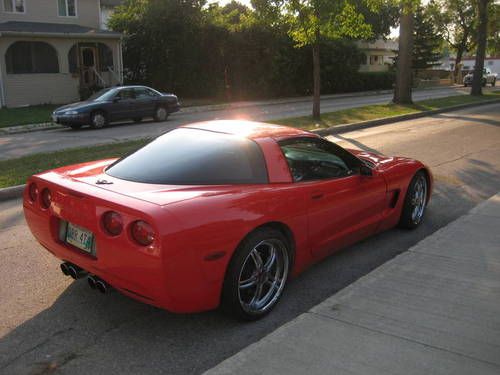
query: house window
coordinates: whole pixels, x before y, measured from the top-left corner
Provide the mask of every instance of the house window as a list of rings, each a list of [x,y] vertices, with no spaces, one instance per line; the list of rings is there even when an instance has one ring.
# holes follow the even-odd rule
[[[43,42],[34,42],[20,41],[14,43],[7,49],[6,56],[6,66],[8,74],[19,74],[42,73],[59,73],[59,65],[56,51],[50,44]]]
[[[76,0],[58,0],[58,8],[59,16],[64,17],[76,17],[77,10],[76,9]]]
[[[25,0],[3,0],[4,6],[4,11],[7,12],[20,13],[24,13],[25,11]]]

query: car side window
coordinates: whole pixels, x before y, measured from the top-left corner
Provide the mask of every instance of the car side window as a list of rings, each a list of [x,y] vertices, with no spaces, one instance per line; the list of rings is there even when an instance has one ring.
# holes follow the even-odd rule
[[[289,166],[294,182],[329,179],[345,177],[353,174],[359,166],[359,163],[353,155],[335,144],[322,139],[312,138],[301,138],[282,141],[279,144]]]
[[[135,94],[133,89],[123,89],[118,92],[116,96],[118,98],[121,100],[128,100],[135,99]]]
[[[155,94],[154,96],[154,92],[146,88],[137,88],[133,90],[135,90],[135,94],[137,99],[150,99],[156,96]]]

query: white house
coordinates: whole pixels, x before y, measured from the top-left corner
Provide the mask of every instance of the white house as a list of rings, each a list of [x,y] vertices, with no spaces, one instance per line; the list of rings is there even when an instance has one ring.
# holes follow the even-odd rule
[[[388,71],[389,67],[393,64],[393,60],[398,49],[398,42],[393,40],[387,40],[379,39],[372,42],[366,41],[359,41],[355,44],[362,50],[366,57],[365,63],[361,65],[359,70],[362,72],[381,72]]]

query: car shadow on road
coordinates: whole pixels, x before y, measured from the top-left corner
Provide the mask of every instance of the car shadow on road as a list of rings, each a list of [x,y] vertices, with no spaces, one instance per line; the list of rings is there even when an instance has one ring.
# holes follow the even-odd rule
[[[135,301],[115,292],[105,295],[90,289],[84,279],[75,281],[58,296],[52,305],[19,326],[0,339],[0,373],[13,374],[43,374],[55,372],[78,374],[99,373],[114,374],[161,373],[176,374],[201,373],[269,333],[409,248],[441,227],[465,213],[477,203],[463,187],[437,180],[434,196],[428,208],[424,224],[414,231],[395,229],[372,237],[356,245],[337,253],[312,267],[289,284],[281,302],[271,314],[261,321],[250,323],[239,322],[217,311],[187,315],[176,315]],[[469,170],[463,170],[462,178],[471,180],[491,166],[470,163]],[[493,195],[498,189],[498,180],[491,176],[481,176],[487,180],[480,193]]]

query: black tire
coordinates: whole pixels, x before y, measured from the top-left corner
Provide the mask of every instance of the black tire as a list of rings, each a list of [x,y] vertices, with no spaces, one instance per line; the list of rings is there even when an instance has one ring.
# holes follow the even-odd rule
[[[134,120],[133,121],[136,123],[140,123],[142,121],[142,117],[136,117],[132,119]]]
[[[82,125],[80,124],[74,124],[70,125],[71,129],[76,130],[77,130],[81,129]]]
[[[399,224],[400,228],[413,229],[420,225],[424,216],[427,203],[428,189],[428,182],[424,171],[420,170],[415,174],[410,183],[405,198],[402,213],[400,219]],[[424,188],[423,193],[419,189],[419,184],[423,184]],[[419,209],[416,208],[418,204]]]
[[[91,114],[90,119],[90,126],[94,129],[99,129],[105,127],[108,123],[107,117],[105,112],[101,111],[96,111]]]
[[[240,244],[233,255],[227,269],[222,292],[221,306],[224,311],[240,319],[250,321],[260,319],[269,313],[277,304],[285,287],[292,263],[292,256],[289,243],[282,233],[272,228],[262,228],[248,235]],[[265,258],[259,257],[262,266],[261,272],[257,271],[257,265],[252,254],[260,249],[260,255],[269,255]],[[256,299],[257,295],[262,296],[262,307]],[[272,264],[267,272],[263,271],[268,264]],[[274,262],[270,261],[274,252]],[[273,245],[275,250],[271,252]],[[279,283],[275,284],[279,279]],[[255,303],[251,306],[255,299]]]
[[[168,110],[166,107],[162,105],[163,106],[158,106],[155,111],[154,118],[155,121],[158,122],[166,121],[167,120],[169,115]]]

